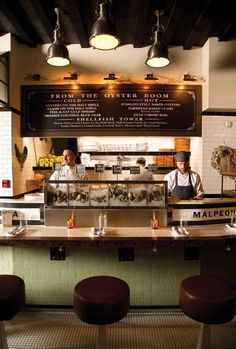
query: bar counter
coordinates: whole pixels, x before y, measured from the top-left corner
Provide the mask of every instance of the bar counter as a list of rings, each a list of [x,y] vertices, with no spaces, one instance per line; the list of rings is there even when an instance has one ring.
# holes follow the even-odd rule
[[[152,210],[134,209],[114,210],[106,210],[108,217],[108,228],[106,234],[100,237],[91,237],[90,228],[94,223],[92,215],[98,214],[100,210],[92,209],[75,211],[79,227],[72,229],[66,229],[66,221],[73,208],[49,208],[43,211],[43,198],[36,201],[21,199],[9,199],[0,201],[2,209],[13,211],[13,226],[0,228],[0,274],[15,274],[21,276],[26,282],[26,303],[30,305],[44,306],[49,305],[71,306],[73,302],[73,288],[78,281],[91,275],[110,275],[122,278],[129,284],[131,291],[131,305],[144,307],[169,306],[178,305],[179,287],[181,280],[188,276],[201,273],[217,275],[226,279],[236,286],[236,276],[235,272],[236,258],[236,231],[225,226],[230,220],[231,214],[236,208],[236,202],[234,198],[226,199],[211,198],[200,201],[193,200],[168,203],[168,207],[156,211],[160,224],[159,229],[153,231],[150,227],[150,219],[152,215]],[[178,225],[182,211],[190,216],[188,229],[189,235],[179,235],[171,230],[173,225]],[[12,236],[7,235],[19,222],[21,212],[26,217],[28,230],[20,235]],[[52,258],[52,252],[56,249],[65,251],[65,256],[64,260]],[[123,258],[127,251],[131,253],[130,258]]]
[[[108,227],[106,233],[102,236],[93,236],[90,232],[90,228],[88,227],[69,229],[65,227],[51,226],[52,227],[40,226],[28,226],[25,232],[18,235],[12,236],[8,233],[12,232],[13,227],[0,228],[0,245],[17,246],[23,245],[28,246],[52,246],[60,244],[67,246],[113,246],[117,247],[126,245],[135,247],[139,246],[150,246],[156,244],[163,245],[180,243],[184,245],[198,245],[214,243],[217,241],[221,243],[226,240],[236,244],[236,229],[229,228],[224,224],[219,224],[215,225],[188,226],[187,230],[190,235],[184,235],[173,232],[171,227],[161,227],[155,230],[147,227]]]

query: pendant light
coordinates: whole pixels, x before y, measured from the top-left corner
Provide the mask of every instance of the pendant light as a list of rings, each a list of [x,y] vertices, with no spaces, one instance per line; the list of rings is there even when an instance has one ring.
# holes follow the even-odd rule
[[[157,23],[153,31],[154,31],[154,41],[153,45],[149,48],[148,52],[148,56],[146,62],[145,62],[148,66],[158,68],[167,66],[170,62],[169,58],[168,49],[164,43],[164,35],[163,26],[160,25],[160,17],[163,13],[163,11],[159,10],[158,10],[154,13],[157,17]]]
[[[54,66],[65,66],[70,64],[69,53],[67,48],[63,43],[62,36],[63,36],[60,23],[60,17],[63,13],[63,11],[59,8],[55,8],[56,16],[57,14],[57,19],[56,26],[54,32],[54,42],[49,46],[46,59],[47,63]]]
[[[119,45],[120,41],[118,37],[116,35],[116,29],[114,24],[112,21],[110,14],[110,5],[106,2],[104,2],[99,5],[100,9],[99,12],[99,16],[97,20],[94,24],[91,31],[91,35],[89,41],[90,45],[94,48],[102,50],[109,50],[114,49]]]

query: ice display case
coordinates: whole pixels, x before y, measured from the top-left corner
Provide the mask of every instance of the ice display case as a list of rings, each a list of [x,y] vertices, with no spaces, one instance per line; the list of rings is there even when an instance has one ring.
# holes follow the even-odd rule
[[[125,208],[164,208],[167,204],[167,182],[163,181],[116,181],[112,180],[108,181],[49,181],[44,182],[44,197],[45,207],[56,208],[61,208],[65,207],[70,208]]]

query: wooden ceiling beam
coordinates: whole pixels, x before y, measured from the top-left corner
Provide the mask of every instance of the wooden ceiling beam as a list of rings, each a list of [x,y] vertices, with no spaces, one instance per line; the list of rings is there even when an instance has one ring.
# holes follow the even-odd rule
[[[28,18],[31,19],[33,25],[37,33],[40,38],[42,43],[49,43],[53,41],[53,28],[39,0],[20,0],[20,2],[22,6],[25,10],[26,15],[28,15]],[[35,18],[35,21],[32,21],[32,18]]]
[[[0,16],[3,22],[5,22],[4,26],[6,31],[6,32],[10,32],[15,35],[20,37],[21,41],[33,46],[34,42],[32,38],[28,34],[16,17],[9,9],[6,5],[5,3],[1,2],[0,11]]]
[[[82,18],[79,11],[78,4],[76,0],[72,0],[68,1],[69,0],[65,1],[65,5],[68,11],[68,22],[70,22],[71,27],[77,38],[82,48],[88,48],[90,47],[88,39],[88,36],[85,29]]]
[[[134,36],[133,45],[134,48],[138,48],[142,47],[143,41],[144,29],[146,24],[146,20],[148,11],[149,3],[151,1],[147,0],[137,0],[136,2],[137,4],[136,9],[137,7],[136,16],[134,32]],[[150,38],[152,34],[153,33],[150,33]]]
[[[232,19],[225,27],[224,31],[222,32],[220,32],[222,33],[218,35],[218,40],[221,41],[226,41],[228,40],[230,35],[229,34],[230,31],[234,24],[234,22]]]
[[[187,50],[191,49],[194,44],[194,37],[197,33],[201,24],[204,20],[205,15],[206,17],[208,7],[209,7],[211,0],[207,0],[206,4],[203,7],[197,19],[192,27],[192,29],[190,33],[187,38],[183,44],[183,48],[186,50]]]
[[[183,3],[178,1],[179,0],[174,0],[173,4],[172,5],[169,17],[166,25],[164,29],[165,29],[165,37],[164,37],[166,45],[169,45],[169,41],[170,42],[172,37],[174,34],[178,24],[180,18],[181,18],[183,11]]]

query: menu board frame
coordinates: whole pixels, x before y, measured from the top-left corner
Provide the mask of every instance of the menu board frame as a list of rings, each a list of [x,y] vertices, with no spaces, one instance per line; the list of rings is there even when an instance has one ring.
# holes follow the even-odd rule
[[[71,85],[25,85],[21,87],[21,137],[71,137],[89,135],[136,136],[140,135],[161,136],[201,136],[202,130],[202,85],[196,85],[122,84],[108,85],[104,84],[82,84],[76,89]]]

